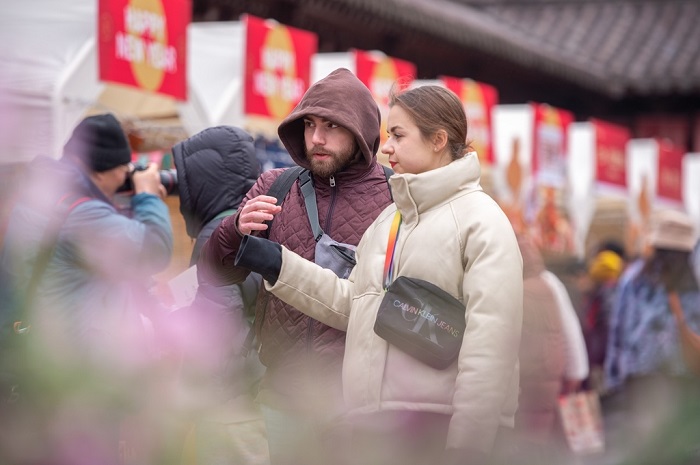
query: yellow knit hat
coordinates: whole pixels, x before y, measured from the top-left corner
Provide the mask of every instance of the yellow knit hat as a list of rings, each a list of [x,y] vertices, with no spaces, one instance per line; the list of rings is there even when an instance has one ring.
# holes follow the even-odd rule
[[[589,267],[589,276],[594,280],[598,282],[602,282],[617,279],[621,273],[623,268],[623,259],[617,254],[610,251],[602,251],[595,256]]]

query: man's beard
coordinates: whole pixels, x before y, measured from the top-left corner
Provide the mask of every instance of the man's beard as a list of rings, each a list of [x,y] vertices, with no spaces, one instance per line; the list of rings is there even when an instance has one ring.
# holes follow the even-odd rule
[[[354,143],[350,148],[345,151],[337,152],[332,152],[325,149],[318,148],[315,146],[306,150],[306,157],[310,165],[310,170],[314,175],[322,177],[329,177],[341,171],[351,164],[355,158],[356,146]],[[324,160],[319,160],[313,157],[313,153],[323,153],[331,156],[331,158]]]

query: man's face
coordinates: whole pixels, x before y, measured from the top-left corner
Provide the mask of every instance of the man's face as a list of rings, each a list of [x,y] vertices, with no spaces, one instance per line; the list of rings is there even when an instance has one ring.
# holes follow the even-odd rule
[[[104,193],[107,198],[112,199],[119,188],[123,185],[126,180],[126,178],[131,169],[130,164],[124,164],[102,172],[95,173],[92,177],[93,180],[99,189]]]
[[[318,176],[328,177],[340,171],[350,164],[356,152],[356,145],[354,137],[350,131],[330,121],[311,115],[304,117],[304,136],[307,159],[311,166],[311,171]]]

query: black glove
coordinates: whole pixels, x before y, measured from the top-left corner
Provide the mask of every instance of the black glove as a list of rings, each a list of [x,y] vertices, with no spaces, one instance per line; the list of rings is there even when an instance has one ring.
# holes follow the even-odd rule
[[[242,267],[258,273],[267,281],[272,285],[276,283],[281,269],[282,261],[282,251],[280,245],[270,240],[249,235],[245,235],[242,240],[234,265]]]

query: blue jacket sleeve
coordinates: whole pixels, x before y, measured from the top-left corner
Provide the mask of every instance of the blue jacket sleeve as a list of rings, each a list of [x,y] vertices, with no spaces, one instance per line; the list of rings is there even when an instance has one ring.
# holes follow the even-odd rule
[[[131,202],[133,216],[130,218],[120,214],[109,204],[98,200],[89,201],[75,208],[66,221],[64,230],[71,238],[77,238],[76,246],[81,266],[88,267],[95,272],[114,277],[137,278],[148,277],[165,269],[169,263],[173,249],[173,240],[172,229],[167,205],[159,198],[150,194],[139,194],[134,196]]]
[[[152,259],[152,266],[160,270],[165,268],[169,263],[173,250],[173,238],[172,227],[168,208],[166,204],[159,198],[153,195],[144,193],[135,195],[131,201],[133,215],[133,219],[142,223],[145,228],[141,252],[148,256]]]

